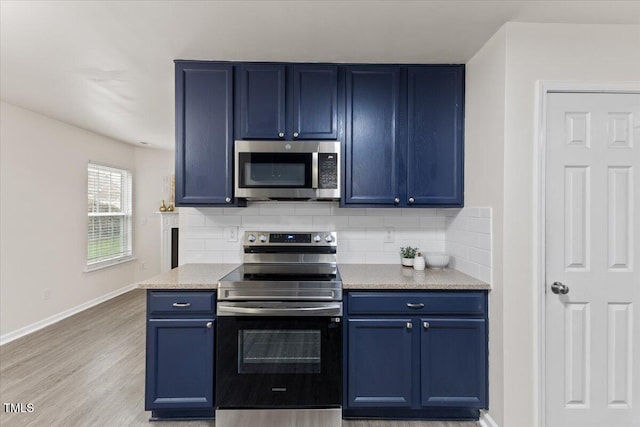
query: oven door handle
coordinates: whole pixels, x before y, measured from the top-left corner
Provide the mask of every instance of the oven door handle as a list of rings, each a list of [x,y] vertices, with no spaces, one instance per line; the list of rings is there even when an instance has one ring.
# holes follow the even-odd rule
[[[342,303],[330,304],[314,307],[289,307],[285,308],[267,307],[252,307],[232,306],[226,305],[222,303],[218,303],[217,308],[218,315],[245,315],[280,316],[284,315],[293,316],[328,315],[338,316],[342,315]]]

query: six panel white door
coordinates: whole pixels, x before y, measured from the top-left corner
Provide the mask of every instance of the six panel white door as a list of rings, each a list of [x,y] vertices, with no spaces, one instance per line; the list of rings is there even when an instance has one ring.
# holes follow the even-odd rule
[[[546,116],[546,235],[546,358],[546,427],[636,427],[640,425],[640,289],[640,94],[568,93],[549,93]],[[553,282],[559,282],[558,291],[565,285],[569,293],[552,293]]]

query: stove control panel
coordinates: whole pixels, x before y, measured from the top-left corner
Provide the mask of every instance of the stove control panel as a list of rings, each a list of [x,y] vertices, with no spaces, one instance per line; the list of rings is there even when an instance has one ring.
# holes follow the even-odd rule
[[[336,246],[336,232],[320,232],[316,231],[312,232],[275,232],[253,231],[246,231],[244,239],[244,244],[250,246],[286,245],[293,246],[300,245],[311,246]]]

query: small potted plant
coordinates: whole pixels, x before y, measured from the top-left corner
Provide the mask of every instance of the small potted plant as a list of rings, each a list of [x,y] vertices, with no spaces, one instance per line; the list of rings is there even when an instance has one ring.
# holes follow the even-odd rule
[[[406,246],[408,247],[401,247],[400,253],[402,258],[402,265],[405,266],[409,266],[407,267],[413,266],[414,259],[416,255],[418,248],[414,248],[410,246]]]

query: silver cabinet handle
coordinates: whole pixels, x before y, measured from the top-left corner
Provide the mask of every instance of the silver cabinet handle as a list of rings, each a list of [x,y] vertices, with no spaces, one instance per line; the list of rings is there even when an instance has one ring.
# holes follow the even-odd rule
[[[406,306],[411,309],[419,309],[424,308],[425,304],[423,303],[407,303]]]
[[[408,200],[409,205],[410,204],[413,204],[415,201],[416,200],[412,197],[411,196]]]
[[[230,203],[231,202],[231,198],[230,197],[226,197],[225,200],[226,203]]]
[[[177,307],[182,308],[190,307],[191,305],[191,303],[187,302],[185,303],[175,302],[171,305],[173,305],[173,307]]]
[[[413,325],[412,326],[412,322],[407,322],[406,324],[406,328],[408,329],[412,329]]]
[[[296,138],[300,135],[299,134],[298,132],[294,132],[293,135],[294,138]]]
[[[211,329],[213,325],[213,322],[207,322],[206,327],[207,328]]]
[[[284,136],[284,132],[279,132],[278,135],[279,138],[283,138]]]
[[[430,323],[426,321],[424,322],[423,323],[423,328],[425,329],[429,329],[430,327]]]
[[[398,204],[400,203],[400,199],[396,197],[395,199],[394,197],[394,204]]]
[[[569,287],[560,282],[555,282],[551,285],[551,289],[554,294],[561,294],[563,295],[569,293]]]

